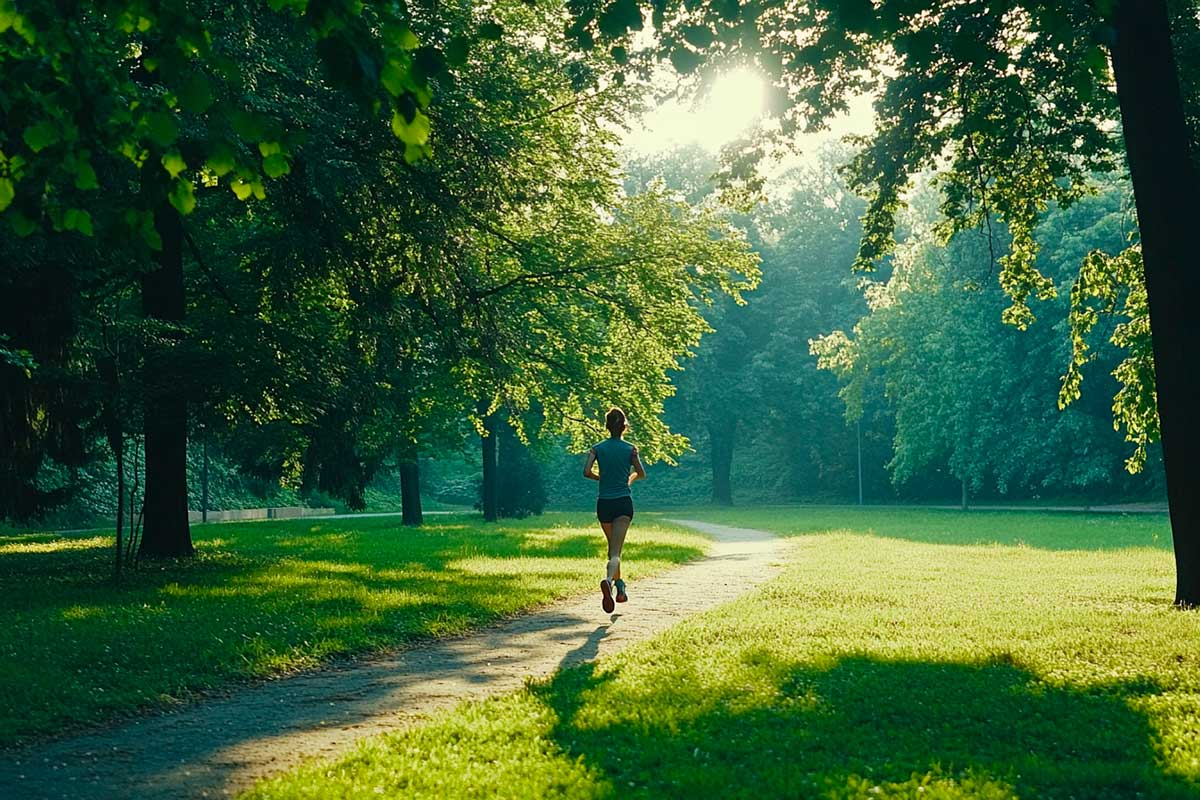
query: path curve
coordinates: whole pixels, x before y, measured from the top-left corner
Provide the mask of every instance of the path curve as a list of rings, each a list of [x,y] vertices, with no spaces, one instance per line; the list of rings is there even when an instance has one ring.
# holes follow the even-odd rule
[[[709,555],[629,587],[631,601],[609,616],[599,608],[599,591],[462,636],[414,646],[389,656],[310,672],[256,685],[173,712],[148,716],[101,731],[0,754],[0,798],[213,798],[230,796],[268,775],[292,768],[307,758],[336,756],[362,737],[400,728],[462,702],[520,688],[527,678],[545,678],[561,667],[596,659],[654,635],[686,617],[733,599],[777,574],[784,544],[769,533],[687,520],[671,520],[714,536]]]

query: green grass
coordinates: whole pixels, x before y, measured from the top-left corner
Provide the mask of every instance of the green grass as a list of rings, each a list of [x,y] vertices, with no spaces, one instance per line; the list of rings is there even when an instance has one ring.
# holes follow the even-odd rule
[[[421,530],[402,528],[396,518],[288,521],[197,526],[194,531],[197,556],[191,564],[145,565],[120,587],[111,585],[111,536],[40,534],[0,535],[0,744],[7,745],[35,736],[103,720],[130,710],[177,702],[200,690],[314,665],[331,658],[377,650],[421,638],[449,634],[590,588],[603,570],[604,539],[594,521],[584,515],[555,515],[490,526],[468,516],[431,517]],[[702,554],[707,540],[663,523],[647,523],[629,543],[629,570],[644,575]]]
[[[691,513],[717,522],[777,530],[795,543],[783,575],[734,603],[698,616],[615,657],[561,672],[520,692],[464,706],[421,727],[369,740],[340,762],[313,765],[256,787],[253,799],[364,797],[521,797],[624,798],[690,797],[956,798],[1200,798],[1200,613],[1173,610],[1173,567],[1164,517],[791,508]]]
[[[1030,511],[1016,509],[1001,511],[970,511],[906,508],[835,506],[790,506],[754,508],[706,508],[702,510],[681,510],[664,516],[679,518],[693,517],[722,524],[762,529],[790,537],[845,531],[933,544],[1023,546],[1049,550],[1106,550],[1144,547],[1170,551],[1171,535],[1166,514],[1127,514]]]

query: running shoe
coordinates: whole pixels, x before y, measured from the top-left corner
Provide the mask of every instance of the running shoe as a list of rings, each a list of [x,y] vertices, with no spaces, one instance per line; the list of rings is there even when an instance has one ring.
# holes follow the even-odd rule
[[[623,580],[617,578],[615,581],[616,594],[615,599],[617,603],[622,603],[627,602],[628,598],[626,592],[626,586]]]
[[[610,582],[606,579],[601,581],[600,586],[603,595],[602,602],[602,608],[607,613],[611,613],[615,608]]]

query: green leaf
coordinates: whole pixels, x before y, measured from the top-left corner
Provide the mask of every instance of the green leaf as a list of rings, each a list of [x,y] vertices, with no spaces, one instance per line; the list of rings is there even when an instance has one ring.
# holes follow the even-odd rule
[[[56,125],[51,120],[43,120],[26,128],[22,138],[32,151],[37,153],[44,149],[57,143],[60,139],[60,135]]]
[[[837,4],[837,16],[843,27],[850,31],[857,32],[863,32],[871,30],[877,22],[876,12],[871,0],[840,0]]]
[[[168,196],[169,203],[183,215],[188,215],[194,210],[196,203],[194,192],[194,187],[191,181],[186,179],[177,179],[174,184]]]
[[[418,145],[423,145],[427,142],[430,131],[430,122],[428,117],[418,109],[414,114],[411,122],[406,121],[403,115],[394,110],[391,127],[394,133],[399,139],[407,144]]]
[[[0,34],[9,29],[14,23],[18,15],[14,6],[11,0],[0,0]]]
[[[144,243],[152,250],[157,251],[161,251],[163,246],[161,236],[152,223],[142,226],[139,230],[140,235]]]
[[[406,66],[393,59],[384,64],[379,77],[381,83],[391,95],[396,96],[403,94],[408,83],[408,70]]]
[[[1085,59],[1088,68],[1097,78],[1102,80],[1108,77],[1109,66],[1109,60],[1107,55],[1105,49],[1099,46],[1092,46],[1087,52]]]
[[[19,211],[12,211],[7,215],[14,231],[19,237],[24,238],[32,234],[37,229],[37,222],[33,219],[29,218]]]
[[[503,35],[503,28],[499,23],[493,22],[489,22],[480,26],[478,30],[478,36],[482,39],[496,41],[500,40]]]
[[[156,229],[152,212],[130,208],[124,212],[124,221],[131,231],[137,234],[150,249],[157,251],[162,249],[161,237]]]
[[[93,190],[99,188],[96,172],[90,162],[86,157],[79,158],[75,165],[75,187],[81,190]]]
[[[408,50],[417,49],[420,45],[420,40],[409,27],[405,26],[396,33],[396,44],[403,49]]]
[[[185,111],[196,114],[203,114],[211,107],[213,100],[210,84],[204,74],[198,71],[192,71],[184,80],[178,89],[177,96],[180,104]]]
[[[252,192],[252,187],[250,183],[240,178],[235,178],[230,185],[231,190],[233,191],[238,200],[244,201],[248,199]]]
[[[637,0],[615,0],[599,15],[598,24],[601,33],[610,38],[618,38],[625,35],[630,30],[641,30],[643,26],[641,9]]]
[[[290,164],[287,157],[283,153],[276,152],[266,156],[263,160],[263,170],[266,175],[271,178],[277,178],[290,173]]]
[[[682,74],[689,74],[697,69],[702,62],[702,56],[698,53],[683,47],[677,47],[670,53],[670,60],[676,71]]]
[[[422,47],[414,53],[414,71],[417,82],[424,83],[424,79],[439,76],[446,68],[446,62],[444,57],[438,49],[433,47]]]
[[[19,35],[29,44],[32,45],[36,42],[36,30],[26,16],[20,15],[14,15],[11,19],[12,28]]]
[[[177,178],[181,172],[187,169],[187,163],[181,155],[178,150],[172,150],[162,156],[162,164],[172,179]]]
[[[72,208],[66,210],[63,217],[62,226],[64,230],[75,230],[87,236],[93,236],[93,226],[91,217],[89,212],[83,209],[79,209]]]
[[[407,163],[413,164],[427,157],[430,153],[429,148],[424,145],[410,144],[405,145],[404,157]]]
[[[705,26],[700,25],[686,26],[682,31],[683,38],[689,43],[699,49],[704,49],[710,46],[715,39],[715,35],[711,29]]]
[[[10,178],[4,177],[0,177],[0,213],[8,208],[15,196],[15,187],[13,182]]]
[[[213,148],[206,162],[207,167],[218,177],[221,177],[234,169],[236,165],[235,156],[231,147],[226,142],[218,142]]]
[[[265,158],[273,155],[283,153],[282,147],[279,142],[274,142],[262,141],[264,142],[259,142],[258,147],[260,154]]]
[[[470,40],[463,36],[455,36],[449,40],[444,49],[443,53],[448,64],[452,66],[461,66],[466,63],[469,54],[470,44]]]
[[[179,130],[177,123],[170,113],[163,111],[155,111],[147,114],[144,118],[146,133],[150,140],[160,147],[167,148],[178,138]]]

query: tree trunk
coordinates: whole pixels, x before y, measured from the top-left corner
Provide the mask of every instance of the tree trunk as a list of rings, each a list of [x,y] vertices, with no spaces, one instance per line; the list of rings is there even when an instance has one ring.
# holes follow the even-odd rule
[[[98,371],[106,386],[108,396],[104,405],[103,416],[106,438],[115,460],[117,485],[116,525],[114,575],[114,582],[119,583],[121,579],[123,562],[123,531],[125,512],[125,490],[124,435],[119,414],[120,392],[119,363],[116,354],[98,359],[97,364]],[[119,340],[112,348],[119,352],[120,346]]]
[[[1200,216],[1197,171],[1191,157],[1178,75],[1172,52],[1166,0],[1121,0],[1115,8],[1112,58],[1140,229],[1153,342],[1158,407],[1177,573],[1176,605],[1200,606],[1200,493],[1195,491],[1192,464],[1200,450],[1200,374],[1195,355],[1200,352],[1200,326],[1195,315],[1195,303],[1200,294],[1200,271],[1194,261],[1194,228]]]
[[[124,543],[123,538],[123,530],[125,514],[125,488],[126,490],[123,433],[121,431],[113,445],[117,476],[116,536],[115,543],[114,580],[119,583],[121,579]]]
[[[143,557],[176,557],[193,555],[188,518],[187,473],[187,397],[169,345],[151,344],[147,349],[145,360],[146,388],[144,419],[145,447],[145,517],[139,552]],[[182,259],[183,229],[178,212],[164,202],[155,215],[155,226],[162,240],[162,249],[157,255],[158,269],[142,274],[141,285],[144,318],[182,323],[185,310]]]
[[[722,420],[709,427],[712,453],[712,499],[715,504],[729,506],[733,504],[731,475],[733,454],[736,435],[736,421]]]
[[[423,525],[423,517],[421,505],[419,473],[418,462],[415,455],[409,460],[404,461],[399,464],[399,472],[401,489],[402,521],[403,525],[418,526]]]
[[[482,467],[482,492],[481,503],[484,521],[496,521],[498,517],[498,471],[497,450],[498,426],[496,416],[492,414],[484,417],[484,424],[487,435],[481,437]]]

